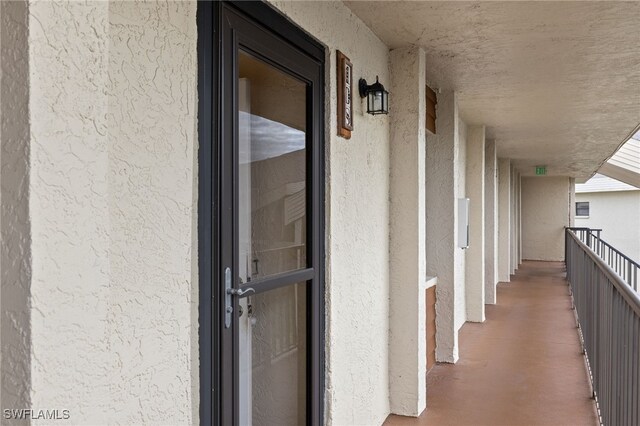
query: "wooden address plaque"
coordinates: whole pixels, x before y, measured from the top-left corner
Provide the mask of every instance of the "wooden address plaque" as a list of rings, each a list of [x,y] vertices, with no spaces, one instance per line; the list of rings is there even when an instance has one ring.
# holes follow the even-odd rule
[[[349,59],[341,52],[337,50],[337,107],[338,115],[337,119],[338,131],[338,135],[350,140],[353,127],[353,92],[355,85],[353,79],[353,66]]]
[[[436,119],[437,95],[435,91],[428,86],[426,86],[426,127],[431,133],[436,134]]]

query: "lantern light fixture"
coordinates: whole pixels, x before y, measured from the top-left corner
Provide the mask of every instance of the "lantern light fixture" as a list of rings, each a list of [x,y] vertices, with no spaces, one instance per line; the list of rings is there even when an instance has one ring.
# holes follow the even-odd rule
[[[374,84],[368,85],[365,79],[361,78],[359,81],[359,93],[362,98],[367,97],[367,113],[374,115],[383,114],[388,114],[388,92],[378,80],[378,76],[376,76],[376,81]]]

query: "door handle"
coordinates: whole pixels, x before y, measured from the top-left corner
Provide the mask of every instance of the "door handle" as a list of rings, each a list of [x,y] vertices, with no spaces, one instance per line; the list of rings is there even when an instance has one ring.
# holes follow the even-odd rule
[[[224,279],[225,285],[225,328],[229,328],[231,325],[233,309],[232,299],[230,290],[233,290],[232,285],[231,269],[228,266],[225,270],[225,275]]]
[[[248,293],[254,293],[255,295],[255,290],[252,288],[241,289],[227,288],[227,293],[231,295],[235,295],[241,297],[247,294]]]
[[[233,288],[231,270],[228,266],[225,270],[225,275],[224,279],[225,285],[225,328],[230,328],[232,320],[233,308],[233,303],[232,296],[236,296],[241,297],[249,293],[255,293],[254,288],[238,289]]]

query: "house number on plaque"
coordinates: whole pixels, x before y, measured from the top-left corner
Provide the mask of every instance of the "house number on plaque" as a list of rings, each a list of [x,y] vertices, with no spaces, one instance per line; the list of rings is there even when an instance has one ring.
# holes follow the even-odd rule
[[[337,70],[338,92],[337,96],[338,100],[338,135],[348,139],[351,137],[351,132],[353,129],[352,99],[353,77],[353,66],[349,59],[341,52],[337,50]]]

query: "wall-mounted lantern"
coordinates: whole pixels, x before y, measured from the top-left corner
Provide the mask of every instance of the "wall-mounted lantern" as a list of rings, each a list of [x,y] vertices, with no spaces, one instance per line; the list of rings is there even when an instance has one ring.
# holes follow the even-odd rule
[[[359,79],[359,90],[361,98],[367,97],[367,112],[372,115],[383,114],[388,114],[388,97],[389,93],[385,89],[383,85],[378,81],[378,77],[376,75],[376,81],[373,85],[368,85],[365,79]]]

